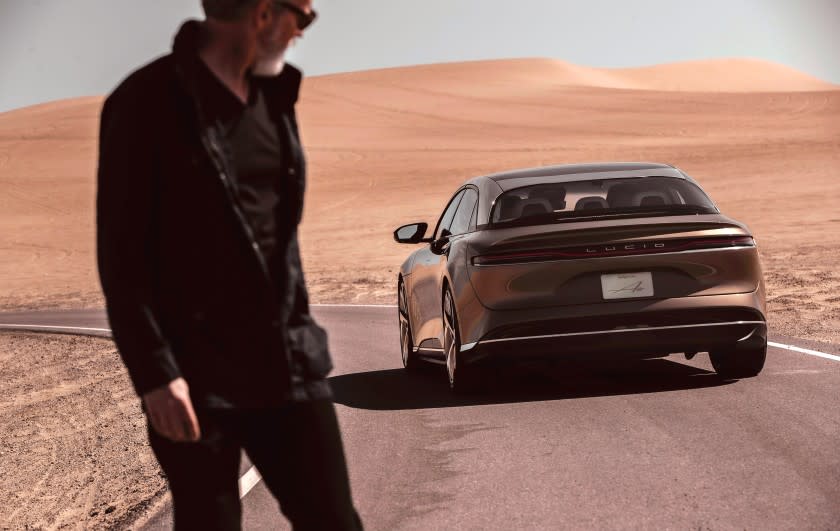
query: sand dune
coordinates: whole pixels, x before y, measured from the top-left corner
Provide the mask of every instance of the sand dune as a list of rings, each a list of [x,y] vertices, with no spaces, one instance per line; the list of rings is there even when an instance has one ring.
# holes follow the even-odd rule
[[[771,287],[771,306],[780,331],[821,339],[836,338],[840,317],[829,300],[840,282],[831,265],[838,257],[840,219],[832,203],[840,191],[840,88],[779,65],[744,59],[704,61],[630,69],[595,69],[547,59],[524,59],[416,66],[307,78],[301,102],[301,124],[311,164],[310,186],[302,233],[305,262],[315,301],[392,302],[395,269],[411,248],[391,243],[390,232],[402,222],[433,221],[454,187],[473,175],[511,168],[570,162],[606,160],[656,160],[681,165],[705,186],[725,211],[751,224],[763,245]],[[93,97],[54,102],[0,114],[0,305],[7,307],[100,305],[94,257],[93,213],[97,118],[102,98]],[[802,293],[798,286],[816,286],[825,293]]]
[[[326,76],[339,82],[388,83],[398,79],[403,83],[410,82],[426,83],[431,79],[448,84],[458,84],[469,91],[508,87],[525,91],[538,87],[590,87],[637,90],[703,92],[789,92],[839,90],[840,86],[826,82],[786,66],[758,59],[738,58],[690,61],[632,68],[597,68],[578,65],[555,59],[535,58],[449,63],[393,68]]]
[[[736,59],[693,61],[619,70],[614,71],[625,82],[638,84],[636,88],[651,90],[671,90],[703,92],[707,91],[726,92],[763,92],[839,90],[840,86],[831,84],[788,67],[774,63],[753,59]]]

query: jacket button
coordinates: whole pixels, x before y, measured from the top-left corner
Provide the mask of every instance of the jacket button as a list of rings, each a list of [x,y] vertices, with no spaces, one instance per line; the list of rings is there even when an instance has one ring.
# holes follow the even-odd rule
[[[292,176],[296,174],[296,170],[295,169],[290,167],[289,169],[288,167],[288,173],[291,177]]]

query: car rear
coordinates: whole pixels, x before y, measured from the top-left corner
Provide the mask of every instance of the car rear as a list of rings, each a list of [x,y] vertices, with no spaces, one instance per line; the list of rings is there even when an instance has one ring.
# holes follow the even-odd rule
[[[753,236],[743,224],[723,216],[697,185],[687,179],[654,176],[629,179],[583,179],[511,188],[497,198],[486,227],[471,238],[467,267],[471,285],[482,310],[465,314],[464,350],[473,350],[476,357],[507,354],[518,358],[549,353],[645,357],[663,356],[673,352],[713,351],[740,345],[748,349],[766,341],[765,299],[760,261]]]

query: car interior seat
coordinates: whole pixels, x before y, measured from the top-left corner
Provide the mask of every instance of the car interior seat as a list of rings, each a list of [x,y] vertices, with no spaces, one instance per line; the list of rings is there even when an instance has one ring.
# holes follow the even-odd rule
[[[670,204],[664,193],[656,191],[645,191],[634,194],[633,203],[635,205],[644,207],[649,206],[656,206]]]
[[[566,207],[566,189],[558,186],[540,186],[531,190],[529,197],[536,199],[541,198],[546,199],[549,203],[552,211],[563,211]]]
[[[495,221],[503,221],[517,218],[520,211],[518,207],[521,203],[523,199],[516,195],[505,195],[500,200],[498,207],[498,214],[495,218]]]
[[[517,205],[517,212],[515,218],[520,218],[540,215],[545,214],[551,214],[553,211],[552,205],[549,200],[541,197],[537,198],[531,198],[523,200]]]
[[[581,210],[600,209],[605,209],[609,208],[609,204],[605,198],[598,196],[586,196],[578,200],[575,205],[575,210],[577,211]]]
[[[620,183],[610,187],[607,195],[606,200],[610,208],[618,208],[634,206],[632,202],[633,196],[638,190],[637,186],[631,183]]]
[[[672,204],[665,192],[660,189],[655,189],[648,186],[641,186],[636,183],[629,182],[614,185],[609,190],[607,197],[607,202],[611,208],[629,208],[643,206],[651,206]]]

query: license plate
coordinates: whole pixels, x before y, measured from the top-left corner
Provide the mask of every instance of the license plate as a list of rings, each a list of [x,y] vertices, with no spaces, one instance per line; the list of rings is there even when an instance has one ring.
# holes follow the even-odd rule
[[[630,298],[649,297],[654,295],[652,277],[651,272],[638,272],[634,273],[628,273],[601,275],[601,280],[602,292],[604,299],[619,299]]]

